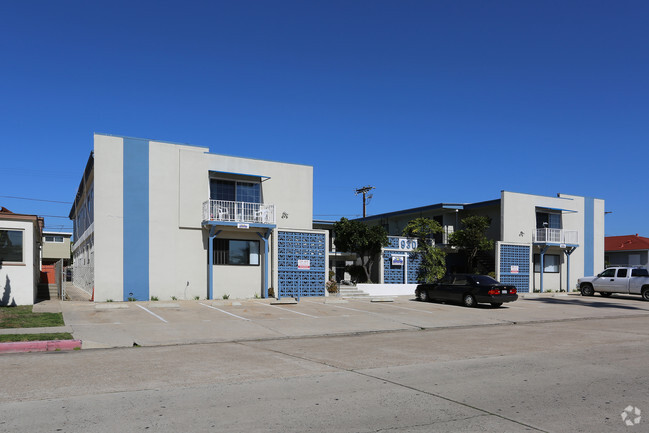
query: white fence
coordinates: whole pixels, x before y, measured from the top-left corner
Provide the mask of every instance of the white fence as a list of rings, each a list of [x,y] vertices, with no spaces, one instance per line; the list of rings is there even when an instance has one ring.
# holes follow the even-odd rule
[[[540,228],[535,230],[535,242],[547,243],[564,244],[578,244],[578,232],[569,230],[546,228]]]
[[[267,204],[218,200],[210,200],[203,203],[203,221],[210,221],[236,222],[247,223],[274,224],[276,223],[275,207],[273,204]]]

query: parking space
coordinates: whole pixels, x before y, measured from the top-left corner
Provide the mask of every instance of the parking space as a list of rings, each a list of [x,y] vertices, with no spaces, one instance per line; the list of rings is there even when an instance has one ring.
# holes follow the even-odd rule
[[[495,325],[574,320],[589,318],[607,318],[649,314],[649,304],[635,297],[614,296],[609,298],[565,295],[528,297],[498,308],[480,304],[477,308],[467,308],[459,305],[416,301],[410,296],[395,297],[391,302],[372,302],[368,299],[302,298],[298,304],[273,305],[267,300],[143,302],[109,303],[65,302],[61,304],[66,324],[72,328],[74,337],[84,341],[84,348],[144,345],[162,345],[281,338],[437,328]]]

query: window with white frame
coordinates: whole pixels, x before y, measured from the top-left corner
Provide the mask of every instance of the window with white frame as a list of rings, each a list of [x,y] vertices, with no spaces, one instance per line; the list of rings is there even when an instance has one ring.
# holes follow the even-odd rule
[[[0,263],[14,262],[17,263],[23,263],[23,230],[18,230],[0,229]]]
[[[45,238],[45,242],[56,243],[63,243],[64,241],[64,237],[62,236],[58,236],[46,235]]]
[[[560,267],[560,255],[546,254],[543,257],[543,261],[544,273],[559,273]],[[540,254],[534,254],[534,273],[540,273]]]

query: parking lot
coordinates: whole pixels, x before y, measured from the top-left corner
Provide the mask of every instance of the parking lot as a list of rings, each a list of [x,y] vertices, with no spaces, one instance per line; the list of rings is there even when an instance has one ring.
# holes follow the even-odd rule
[[[66,324],[72,330],[74,337],[83,340],[83,348],[172,345],[197,343],[257,340],[394,331],[415,331],[425,329],[479,326],[503,326],[527,323],[555,321],[570,321],[591,318],[610,318],[649,315],[649,305],[638,297],[618,296],[607,298],[563,294],[530,296],[496,309],[486,304],[471,308],[451,304],[418,302],[411,296],[394,297],[391,302],[373,302],[369,299],[303,298],[296,304],[271,304],[270,300],[212,301],[172,301],[108,303],[62,302],[61,306]]]

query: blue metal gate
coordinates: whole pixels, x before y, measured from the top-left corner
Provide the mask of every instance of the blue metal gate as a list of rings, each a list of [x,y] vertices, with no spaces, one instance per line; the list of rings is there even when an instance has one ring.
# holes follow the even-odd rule
[[[278,231],[278,297],[291,297],[298,298],[302,296],[325,296],[326,271],[326,238],[324,233],[311,233]]]
[[[523,245],[501,244],[499,246],[500,265],[499,274],[500,282],[504,284],[508,284],[516,286],[518,292],[523,293],[529,293],[530,289],[530,245]]]

